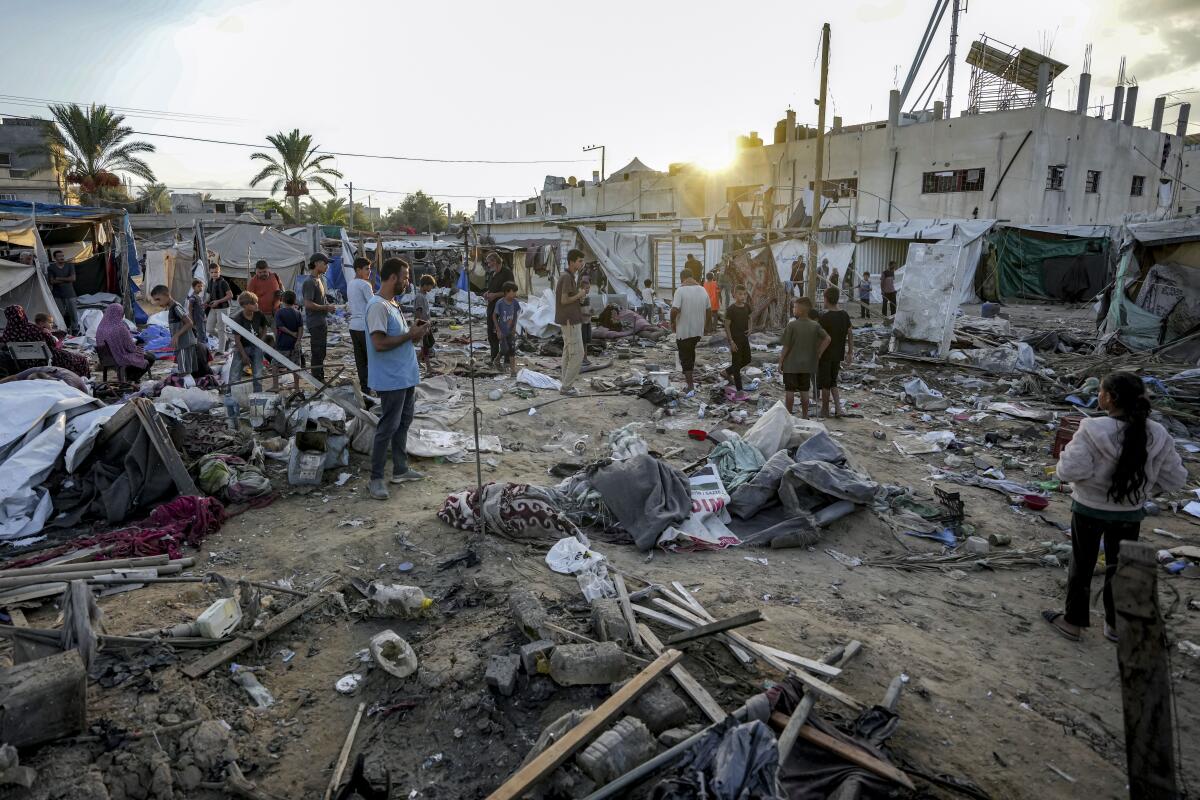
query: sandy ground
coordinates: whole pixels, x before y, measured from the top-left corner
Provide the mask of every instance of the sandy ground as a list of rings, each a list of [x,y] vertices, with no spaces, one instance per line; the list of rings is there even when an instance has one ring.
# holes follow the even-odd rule
[[[543,561],[546,546],[522,546],[454,531],[433,516],[447,494],[474,485],[475,463],[415,463],[428,477],[422,482],[394,488],[387,503],[368,498],[366,458],[354,455],[347,484],[294,493],[277,467],[273,476],[284,495],[268,508],[241,513],[207,541],[198,563],[224,574],[305,584],[331,573],[419,585],[439,601],[439,617],[415,622],[355,621],[330,607],[302,619],[237,661],[266,666],[259,677],[279,702],[257,713],[221,668],[193,682],[172,668],[159,673],[163,688],[157,695],[91,688],[94,716],[142,727],[173,703],[230,723],[241,762],[264,789],[284,797],[319,797],[358,703],[409,708],[365,718],[355,749],[368,754],[368,775],[390,769],[394,797],[482,798],[518,766],[540,728],[568,709],[597,704],[607,695],[601,688],[562,690],[542,678],[526,684],[511,698],[492,698],[482,675],[489,654],[511,652],[522,641],[510,621],[505,597],[516,586],[539,592],[562,624],[586,632],[588,610],[573,580],[551,573]],[[1081,644],[1052,634],[1038,614],[1062,606],[1065,570],[1038,566],[997,571],[907,572],[865,566],[849,569],[824,552],[827,548],[864,559],[901,554],[904,547],[881,520],[866,510],[835,522],[815,549],[639,553],[631,546],[595,544],[621,570],[656,582],[683,581],[718,616],[759,608],[769,620],[744,631],[758,640],[814,658],[850,638],[862,641],[864,650],[839,679],[840,687],[865,702],[878,702],[894,675],[909,675],[891,747],[900,759],[925,770],[970,779],[994,798],[1126,797],[1121,699],[1115,648],[1099,635],[1100,613]],[[603,457],[607,431],[651,416],[650,403],[626,396],[572,398],[543,407],[534,415],[500,413],[534,403],[507,394],[493,403],[486,390],[513,382],[481,380],[482,428],[501,437],[505,452],[483,467],[483,480],[553,483],[545,469],[569,454],[541,449],[564,433],[588,436],[586,458]],[[861,417],[827,421],[829,430],[876,481],[906,485],[931,501],[927,464],[940,464],[943,454],[905,458],[889,442],[904,425],[926,430],[915,412],[900,412],[886,376],[908,374],[908,365],[878,372],[877,389],[850,388],[842,396]],[[166,585],[102,600],[109,630],[120,632],[190,620],[211,600],[205,589]],[[1065,539],[1063,533],[994,492],[968,487],[959,488],[977,535],[1009,534],[1013,548]],[[374,669],[355,698],[334,692],[336,678],[365,667],[356,657],[373,633],[388,627],[409,639],[423,663],[420,675],[401,681]],[[778,675],[739,666],[719,644],[690,649],[686,665],[728,710]],[[1188,782],[1200,786],[1199,663],[1172,650],[1179,745]],[[1170,639],[1200,641],[1194,579],[1160,577]],[[662,434],[650,423],[641,431],[654,451],[683,449],[669,459],[680,468],[708,452],[710,445],[689,440],[685,429],[717,424],[685,415],[669,418]],[[1185,516],[1165,515],[1143,525],[1145,539],[1166,546],[1200,542],[1200,525]],[[1049,463],[1051,434],[1043,429],[1017,455],[1040,469]],[[982,438],[985,429],[1028,430],[1029,423],[992,421],[982,428],[958,422],[958,433]],[[476,548],[479,566],[437,567],[470,546]],[[1046,518],[1069,522],[1069,498],[1055,494]],[[553,374],[555,359],[529,356],[521,364]],[[723,365],[727,355],[701,348],[700,365]],[[617,361],[599,376],[623,376],[636,361]],[[1149,532],[1164,527],[1184,538],[1182,543]],[[34,626],[52,621],[48,609],[30,617]],[[843,710],[822,700],[817,709],[835,717]],[[1040,320],[1049,308],[1013,311]],[[666,347],[639,356],[665,362]],[[917,551],[934,549],[915,538],[905,544]],[[286,646],[297,653],[286,665],[278,652]],[[64,755],[58,746],[43,749],[46,759]],[[922,783],[929,796],[955,796]],[[768,386],[766,396],[781,397],[781,386]],[[330,360],[350,360],[343,347]],[[469,414],[455,428],[470,431]],[[220,796],[198,790],[186,796]]]

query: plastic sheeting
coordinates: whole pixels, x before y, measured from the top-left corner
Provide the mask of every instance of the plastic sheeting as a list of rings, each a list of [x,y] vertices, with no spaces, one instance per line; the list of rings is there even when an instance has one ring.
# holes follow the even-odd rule
[[[1126,296],[1124,288],[1129,281],[1136,277],[1133,255],[1133,248],[1128,248],[1122,255],[1117,270],[1114,288],[1111,292],[1111,301],[1101,327],[1101,334],[1118,334],[1121,341],[1131,348],[1137,350],[1149,349],[1158,345],[1162,321],[1161,317],[1141,308]]]
[[[962,268],[956,283],[959,304],[978,303],[979,299],[974,288],[976,271],[983,248],[983,237],[996,223],[995,219],[911,219],[903,222],[879,222],[870,227],[860,226],[856,232],[860,238],[882,238],[895,240],[931,241],[958,246],[962,251],[959,262]],[[909,271],[903,264],[896,275],[897,289],[903,292]],[[878,276],[873,276],[874,281],[878,284]],[[908,251],[912,254],[912,244]]]
[[[647,235],[601,231],[586,227],[576,229],[584,244],[596,257],[614,291],[626,296],[633,305],[639,304],[639,289],[644,279],[651,278],[651,252],[650,239]]]
[[[994,231],[990,237],[995,253],[998,290],[1000,298],[1083,300],[1093,297],[1104,288],[1108,264],[1109,240],[1106,227],[1100,226],[1105,231],[1102,235],[1085,237],[1061,234],[1056,230],[1007,227]],[[1069,230],[1090,228],[1095,226],[1072,226]]]
[[[58,312],[48,285],[42,272],[35,267],[5,260],[0,260],[0,308],[15,304],[21,305],[26,311],[28,317],[31,321],[37,313],[49,313],[57,316]]]
[[[303,272],[308,256],[304,248],[305,242],[292,238],[264,224],[247,212],[219,231],[205,237],[204,245],[209,252],[214,253],[219,257],[223,276],[242,281],[249,280],[254,262],[260,259],[266,260],[272,270],[278,274],[284,287],[291,286],[295,277]],[[195,249],[191,243],[186,242],[176,245],[180,255],[191,260]]]

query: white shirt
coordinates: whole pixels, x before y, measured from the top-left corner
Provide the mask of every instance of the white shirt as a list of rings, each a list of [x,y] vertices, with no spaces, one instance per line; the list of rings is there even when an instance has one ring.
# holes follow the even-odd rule
[[[679,310],[676,326],[676,339],[685,339],[703,336],[707,314],[710,307],[710,299],[706,290],[698,284],[682,285],[675,291],[672,302],[672,307]]]
[[[654,305],[655,299],[654,290],[649,287],[644,287],[641,291],[641,296],[643,304],[650,305]]]
[[[347,296],[350,313],[349,326],[350,330],[366,331],[366,311],[368,303],[374,292],[370,282],[360,278],[353,278],[347,288]]]

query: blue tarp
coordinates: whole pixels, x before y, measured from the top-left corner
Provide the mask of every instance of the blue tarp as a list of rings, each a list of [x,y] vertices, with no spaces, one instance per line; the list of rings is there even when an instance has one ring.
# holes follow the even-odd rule
[[[18,214],[26,217],[35,212],[38,217],[61,217],[73,219],[93,219],[99,217],[114,217],[124,213],[122,210],[99,207],[53,204],[14,200],[0,200],[0,213]]]

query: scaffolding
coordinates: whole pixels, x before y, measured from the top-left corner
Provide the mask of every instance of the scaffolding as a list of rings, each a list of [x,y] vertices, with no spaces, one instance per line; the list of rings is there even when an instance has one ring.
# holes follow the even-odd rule
[[[1033,50],[1014,47],[984,34],[971,45],[966,62],[972,66],[968,102],[968,114],[974,114],[1024,108],[1036,105],[1039,69],[1044,64],[1049,64],[1049,82],[1047,86],[1046,104],[1049,105],[1054,78],[1065,70],[1067,66]]]

